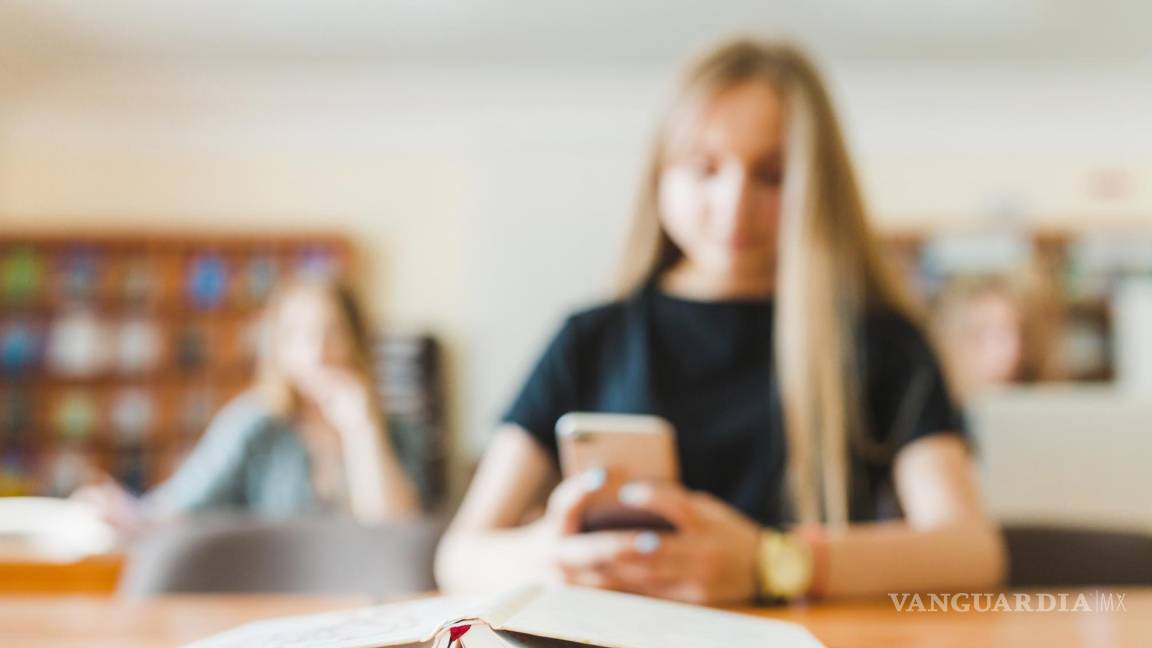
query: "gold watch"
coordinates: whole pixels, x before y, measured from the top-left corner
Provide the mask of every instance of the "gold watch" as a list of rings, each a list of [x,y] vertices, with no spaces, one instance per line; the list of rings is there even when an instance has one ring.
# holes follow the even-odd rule
[[[758,559],[759,593],[761,597],[768,600],[791,599],[800,597],[807,593],[812,585],[814,560],[810,545],[798,536],[771,530],[766,530],[761,533]]]

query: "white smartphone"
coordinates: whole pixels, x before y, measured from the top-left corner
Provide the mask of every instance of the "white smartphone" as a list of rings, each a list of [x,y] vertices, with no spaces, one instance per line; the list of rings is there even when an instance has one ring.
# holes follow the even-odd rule
[[[667,420],[656,416],[571,412],[557,420],[556,428],[562,473],[565,478],[599,467],[605,469],[615,483],[634,481],[679,482],[679,473],[674,428]],[[615,492],[606,492],[593,500],[585,512],[581,530],[634,529],[673,530],[672,524],[656,514],[627,506],[619,502]]]

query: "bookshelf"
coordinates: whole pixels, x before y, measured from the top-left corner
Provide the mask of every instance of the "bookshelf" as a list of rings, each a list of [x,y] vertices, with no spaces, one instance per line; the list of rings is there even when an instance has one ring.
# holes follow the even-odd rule
[[[354,270],[353,248],[338,234],[319,233],[285,236],[187,233],[158,235],[32,234],[0,236],[0,494],[64,494],[74,487],[89,466],[103,469],[134,491],[145,491],[166,477],[205,428],[215,411],[248,384],[253,366],[257,333],[256,324],[262,303],[279,280],[298,272],[349,276]]]
[[[967,277],[992,276],[1025,277],[1030,286],[1031,297],[1041,308],[1040,316],[1053,338],[1046,352],[1055,359],[1040,381],[1109,382],[1115,379],[1115,295],[1120,285],[1131,278],[1152,278],[1152,227],[1016,227],[961,229],[919,228],[910,227],[880,232],[880,243],[885,256],[903,280],[918,305],[926,314],[949,283]]]

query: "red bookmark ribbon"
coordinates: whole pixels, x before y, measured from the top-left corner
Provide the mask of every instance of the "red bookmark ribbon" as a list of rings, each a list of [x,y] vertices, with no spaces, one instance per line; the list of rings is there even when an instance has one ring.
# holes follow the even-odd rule
[[[461,637],[470,629],[471,625],[460,625],[449,628],[450,638],[450,644],[457,641]]]

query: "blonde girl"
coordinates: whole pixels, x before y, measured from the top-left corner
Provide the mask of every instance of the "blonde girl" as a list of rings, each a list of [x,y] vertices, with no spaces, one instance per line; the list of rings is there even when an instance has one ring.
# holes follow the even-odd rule
[[[1003,569],[1001,542],[976,493],[963,426],[932,353],[881,266],[849,156],[827,92],[815,67],[800,50],[784,43],[738,40],[721,45],[690,65],[657,135],[641,192],[618,299],[569,317],[535,367],[491,443],[465,501],[438,553],[440,584],[450,590],[484,589],[520,580],[549,579],[712,605],[817,595],[840,596],[914,590],[977,589],[997,584]],[[574,410],[658,414],[676,427],[682,484],[621,483],[599,470],[558,482],[555,418]],[[669,533],[624,530],[579,533],[583,506],[607,488],[627,505],[660,513],[677,528]]]

